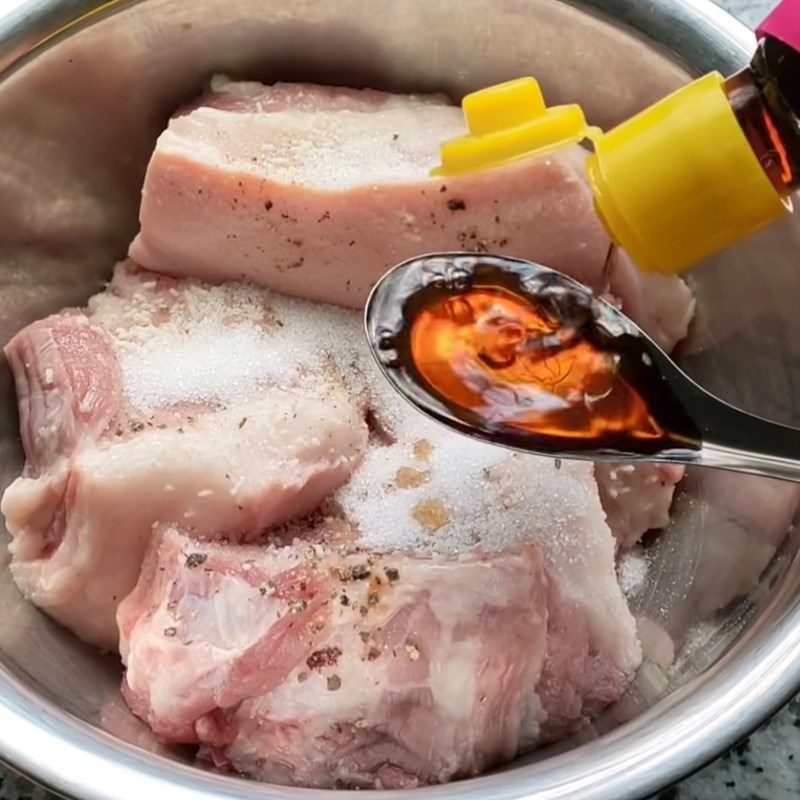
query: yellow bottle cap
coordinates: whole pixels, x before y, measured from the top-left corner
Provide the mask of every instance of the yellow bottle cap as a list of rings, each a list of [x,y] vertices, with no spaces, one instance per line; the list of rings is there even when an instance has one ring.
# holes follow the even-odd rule
[[[676,274],[785,216],[792,208],[772,185],[738,123],[719,73],[711,73],[678,91],[597,139],[588,167],[598,212],[615,241],[629,253],[640,269]]]
[[[463,101],[462,106],[470,133],[445,143],[441,148],[441,166],[431,172],[433,176],[441,176],[467,173],[501,165],[519,158],[542,154],[581,140],[599,135],[599,129],[588,126],[581,108],[577,105],[566,105],[547,108],[538,81],[529,77],[497,85],[468,95]]]

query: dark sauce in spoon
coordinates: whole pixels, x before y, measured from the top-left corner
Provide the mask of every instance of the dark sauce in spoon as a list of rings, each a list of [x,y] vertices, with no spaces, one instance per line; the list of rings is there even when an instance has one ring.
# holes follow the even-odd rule
[[[701,433],[678,394],[671,389],[669,377],[677,369],[663,352],[628,319],[581,284],[553,270],[515,259],[454,254],[416,259],[388,274],[373,294],[367,310],[367,328],[376,355],[393,384],[413,403],[439,420],[470,434],[509,446],[545,453],[602,451],[626,457],[677,450],[699,450]]]

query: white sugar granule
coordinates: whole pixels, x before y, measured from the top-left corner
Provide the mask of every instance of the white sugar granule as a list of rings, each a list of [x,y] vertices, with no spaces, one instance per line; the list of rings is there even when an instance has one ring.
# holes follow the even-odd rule
[[[326,190],[341,190],[353,187],[426,181],[430,171],[440,160],[438,143],[464,133],[463,115],[458,105],[428,105],[422,125],[417,103],[400,105],[392,104],[363,111],[351,109],[328,110],[317,108],[311,113],[295,109],[286,109],[265,114],[243,115],[204,106],[173,120],[160,141],[161,150],[216,164],[225,163],[259,177],[267,173],[271,181],[281,184],[310,186]]]
[[[626,595],[631,596],[635,595],[642,589],[647,578],[649,565],[644,555],[633,552],[622,555],[618,565],[618,577],[621,588]]]
[[[137,277],[120,271],[111,286],[119,285],[118,295],[109,292],[92,302],[93,321],[104,326],[118,343],[125,395],[133,406],[145,412],[178,404],[208,404],[224,407],[235,399],[254,394],[263,386],[290,388],[296,385],[323,388],[344,383],[354,397],[366,390],[366,380],[359,365],[369,357],[359,313],[287,298],[242,284],[211,286],[188,280],[159,289],[151,281],[132,287]]]
[[[496,551],[528,542],[540,542],[548,552],[566,554],[587,525],[605,526],[589,464],[563,463],[560,469],[554,460],[519,454],[456,434],[412,411],[406,412],[403,404],[394,409],[398,442],[388,446],[371,448],[349,482],[337,492],[335,499],[358,530],[363,545],[378,550],[390,550],[398,547],[424,551],[459,552],[470,550]]]
[[[156,281],[121,272],[109,292],[92,302],[93,322],[103,324],[118,342],[126,397],[137,409],[152,410],[183,404],[226,405],[255,398],[261,387],[273,385],[300,390],[342,388],[368,408],[381,431],[350,479],[333,497],[360,535],[362,545],[378,550],[408,549],[439,552],[494,551],[534,541],[564,564],[580,562],[583,537],[609,535],[599,503],[591,465],[522,455],[460,435],[424,417],[396,394],[379,372],[366,344],[360,313],[284,297],[239,283],[213,287],[194,281]]]
[[[268,335],[254,327],[238,327],[227,329],[211,324],[199,324],[189,332],[169,331],[160,332],[145,344],[124,353],[122,361],[125,389],[135,406],[141,409],[155,409],[178,403],[224,403],[227,399],[253,391],[265,381],[285,386],[296,374],[296,365],[288,354],[274,343]]]

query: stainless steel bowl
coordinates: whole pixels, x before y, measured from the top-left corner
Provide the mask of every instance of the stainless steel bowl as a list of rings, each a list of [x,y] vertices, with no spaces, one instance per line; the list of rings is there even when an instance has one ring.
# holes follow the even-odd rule
[[[25,323],[94,292],[135,231],[139,187],[150,150],[171,109],[192,95],[215,70],[268,80],[297,78],[399,89],[444,89],[456,97],[473,88],[522,74],[538,75],[551,102],[577,99],[600,125],[613,124],[709,67],[731,72],[743,62],[753,44],[751,33],[706,0],[459,0],[141,0],[30,0],[0,19],[0,336],[4,341]],[[691,475],[676,503],[674,522],[649,548],[652,565],[634,604],[637,615],[648,619],[648,659],[632,692],[579,737],[480,778],[415,792],[427,798],[624,800],[643,797],[700,766],[776,710],[800,686],[800,561],[792,522],[796,503],[795,487],[706,472]],[[119,664],[82,645],[22,601],[8,577],[3,554],[0,561],[0,750],[2,759],[61,793],[84,800],[316,797],[320,792],[259,785],[194,767],[186,753],[161,748],[125,711],[118,696]],[[800,422],[800,316],[794,308],[800,285],[797,263],[799,224],[791,222],[697,270],[691,278],[700,302],[697,324],[681,355],[686,368],[714,391],[745,408],[789,422]],[[5,406],[0,419],[0,461],[4,486],[19,470],[20,456],[10,378],[5,364],[0,372]],[[677,643],[674,660],[663,635]]]

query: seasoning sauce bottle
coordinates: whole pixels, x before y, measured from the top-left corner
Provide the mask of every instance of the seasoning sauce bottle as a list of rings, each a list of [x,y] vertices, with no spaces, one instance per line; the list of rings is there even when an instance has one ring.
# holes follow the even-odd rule
[[[589,140],[593,151],[586,164],[597,211],[613,241],[627,251],[642,270],[679,273],[791,213],[790,195],[800,186],[800,0],[784,0],[758,29],[758,47],[748,67],[727,79],[717,72],[707,74],[606,133],[587,125],[579,105],[546,108],[536,80],[526,78],[492,87],[465,97],[463,106],[470,134],[442,145],[442,165],[433,174],[448,175],[494,167],[521,158],[542,155],[572,143]]]

